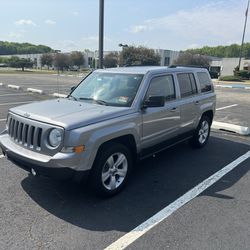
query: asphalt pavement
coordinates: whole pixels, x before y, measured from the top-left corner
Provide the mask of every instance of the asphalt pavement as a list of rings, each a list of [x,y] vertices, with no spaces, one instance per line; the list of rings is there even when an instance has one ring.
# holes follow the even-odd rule
[[[76,184],[69,181],[65,182],[58,182],[44,178],[35,178],[0,156],[0,249],[103,249],[109,246],[127,234],[136,227],[181,197],[187,192],[250,150],[250,143],[249,136],[239,136],[228,132],[214,131],[206,147],[198,150],[190,148],[188,143],[183,143],[138,163],[125,190],[118,195],[110,199],[101,199],[94,196],[86,184]],[[129,249],[249,249],[250,241],[250,176],[249,172],[250,162],[248,158],[210,187],[154,227],[128,246]],[[249,117],[250,91],[231,89],[216,89],[217,95],[217,111],[215,119],[219,121],[232,122],[242,125],[250,125]],[[26,102],[37,101],[53,97],[46,95],[33,94],[10,89],[0,86],[0,130],[4,129],[7,112],[10,107]],[[67,86],[71,86],[76,79],[69,77],[70,81]],[[68,77],[61,77],[66,82]]]

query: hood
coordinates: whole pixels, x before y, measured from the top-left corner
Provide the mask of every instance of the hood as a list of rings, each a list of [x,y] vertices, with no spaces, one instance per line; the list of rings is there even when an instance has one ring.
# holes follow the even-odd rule
[[[36,102],[11,108],[10,111],[21,116],[34,120],[64,127],[67,130],[89,125],[95,123],[114,118],[125,115],[131,113],[132,109],[127,107],[117,107],[107,106],[91,103],[82,102],[65,99],[55,99],[38,102]]]

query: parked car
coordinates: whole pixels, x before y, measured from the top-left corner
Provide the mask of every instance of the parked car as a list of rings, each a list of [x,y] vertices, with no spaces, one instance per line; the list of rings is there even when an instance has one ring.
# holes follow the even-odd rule
[[[77,86],[72,91],[67,98],[42,101],[11,108],[8,114],[6,128],[0,135],[0,146],[4,155],[18,166],[30,172],[34,175],[42,175],[61,179],[72,178],[79,180],[87,176],[93,189],[102,195],[111,196],[120,191],[126,184],[136,160],[149,156],[185,140],[189,140],[192,146],[199,148],[205,146],[209,138],[210,128],[215,112],[216,99],[212,82],[207,69],[180,67],[173,68],[161,67],[126,67],[93,71]]]

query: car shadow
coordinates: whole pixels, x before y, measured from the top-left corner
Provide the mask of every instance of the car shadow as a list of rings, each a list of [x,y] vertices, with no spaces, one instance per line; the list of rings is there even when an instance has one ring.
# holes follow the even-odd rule
[[[114,230],[124,232],[128,232],[138,225],[181,196],[189,190],[228,164],[243,154],[248,151],[249,146],[214,137],[211,137],[207,147],[200,149],[192,149],[187,143],[183,143],[138,163],[133,171],[129,182],[125,190],[113,198],[103,199],[94,196],[86,185],[78,185],[71,182],[58,182],[43,178],[28,177],[22,180],[21,184],[25,192],[40,206],[55,216],[67,222],[79,227],[94,231],[107,231]],[[228,188],[238,181],[249,169],[249,167],[243,167],[235,174],[230,175],[226,182],[222,180],[201,195],[207,195],[222,198],[234,198],[224,196],[218,192]]]

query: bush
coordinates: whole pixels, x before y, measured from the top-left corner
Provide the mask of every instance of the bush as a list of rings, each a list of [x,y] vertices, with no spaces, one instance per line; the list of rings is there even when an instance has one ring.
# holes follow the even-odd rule
[[[246,70],[241,70],[236,74],[244,80],[248,80],[250,77],[250,72]]]
[[[229,75],[231,76],[223,76],[219,77],[219,80],[222,81],[242,81],[241,77],[237,76]]]

